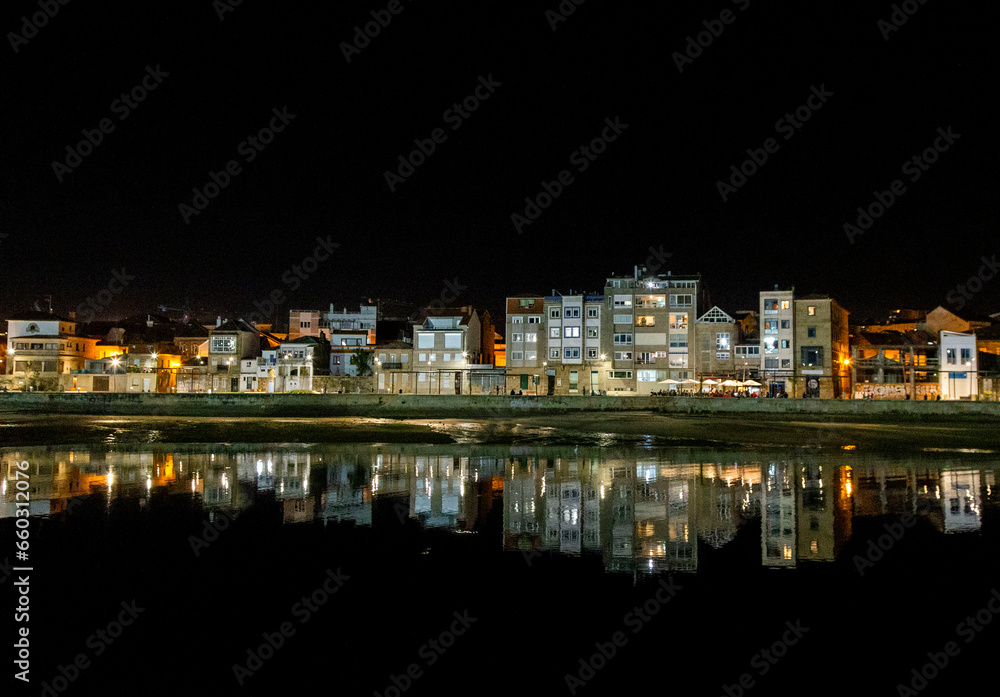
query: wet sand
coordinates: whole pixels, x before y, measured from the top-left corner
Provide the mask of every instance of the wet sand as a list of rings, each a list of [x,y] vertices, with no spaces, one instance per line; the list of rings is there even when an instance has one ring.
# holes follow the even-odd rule
[[[0,418],[0,447],[40,445],[175,443],[455,443],[605,446],[626,444],[644,446],[691,446],[733,448],[783,447],[910,452],[940,449],[955,452],[1000,451],[1000,433],[993,424],[950,422],[941,424],[883,419],[876,423],[835,417],[828,419],[786,415],[783,419],[744,415],[665,415],[648,412],[624,413],[582,413],[542,415],[520,418],[468,419],[382,419],[355,417],[319,418],[189,417],[118,417],[70,415],[6,415]]]

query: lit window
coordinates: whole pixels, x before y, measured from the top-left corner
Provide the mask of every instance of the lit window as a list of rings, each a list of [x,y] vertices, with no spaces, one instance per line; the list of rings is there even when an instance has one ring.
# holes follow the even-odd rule
[[[810,316],[814,316],[816,313],[816,306],[808,306],[807,310],[807,314]]]
[[[781,300],[780,303],[780,309],[785,310],[789,309],[790,304],[788,300]]]

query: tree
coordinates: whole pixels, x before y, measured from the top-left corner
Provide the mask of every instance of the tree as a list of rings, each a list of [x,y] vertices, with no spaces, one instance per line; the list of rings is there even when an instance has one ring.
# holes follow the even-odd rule
[[[372,361],[373,351],[359,348],[352,353],[350,360],[350,365],[357,367],[359,376],[368,376],[373,374],[372,367]]]

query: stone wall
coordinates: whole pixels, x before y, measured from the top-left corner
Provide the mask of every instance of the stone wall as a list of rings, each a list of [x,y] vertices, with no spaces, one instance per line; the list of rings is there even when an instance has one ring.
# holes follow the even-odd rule
[[[327,394],[299,394],[229,393],[211,394],[31,393],[9,392],[0,394],[0,413],[193,416],[257,416],[316,417],[349,416],[399,418],[498,418],[548,413],[599,412],[603,411],[706,415],[716,414],[773,416],[792,415],[873,419],[913,418],[930,421],[949,419],[1000,420],[1000,402],[867,400],[719,399],[693,397],[559,396],[396,395],[363,393]]]

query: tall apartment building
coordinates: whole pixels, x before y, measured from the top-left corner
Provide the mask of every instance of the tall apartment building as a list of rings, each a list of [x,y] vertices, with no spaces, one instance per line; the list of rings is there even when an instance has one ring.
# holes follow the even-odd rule
[[[536,394],[537,386],[541,384],[541,379],[544,357],[547,353],[546,340],[547,324],[543,297],[538,296],[508,297],[506,303],[506,367],[508,378],[508,388],[519,389],[524,392]]]
[[[783,390],[790,397],[838,398],[847,395],[850,390],[848,332],[848,312],[829,296],[813,295],[796,298],[793,290],[779,290],[776,285],[774,290],[760,292],[761,319],[760,351],[763,361],[761,377],[766,388],[772,396]]]
[[[602,351],[602,322],[603,296],[589,295],[553,295],[544,299],[546,329],[543,367],[545,375],[543,388],[546,394],[591,394],[595,391],[605,389],[601,374],[606,368],[606,355]]]
[[[660,381],[668,379],[680,381],[696,379],[698,368],[695,347],[695,323],[700,305],[704,306],[703,292],[700,275],[647,274],[645,268],[635,267],[633,276],[612,276],[606,280],[602,323],[603,349],[612,363],[606,372],[608,391],[646,394],[661,389]]]

